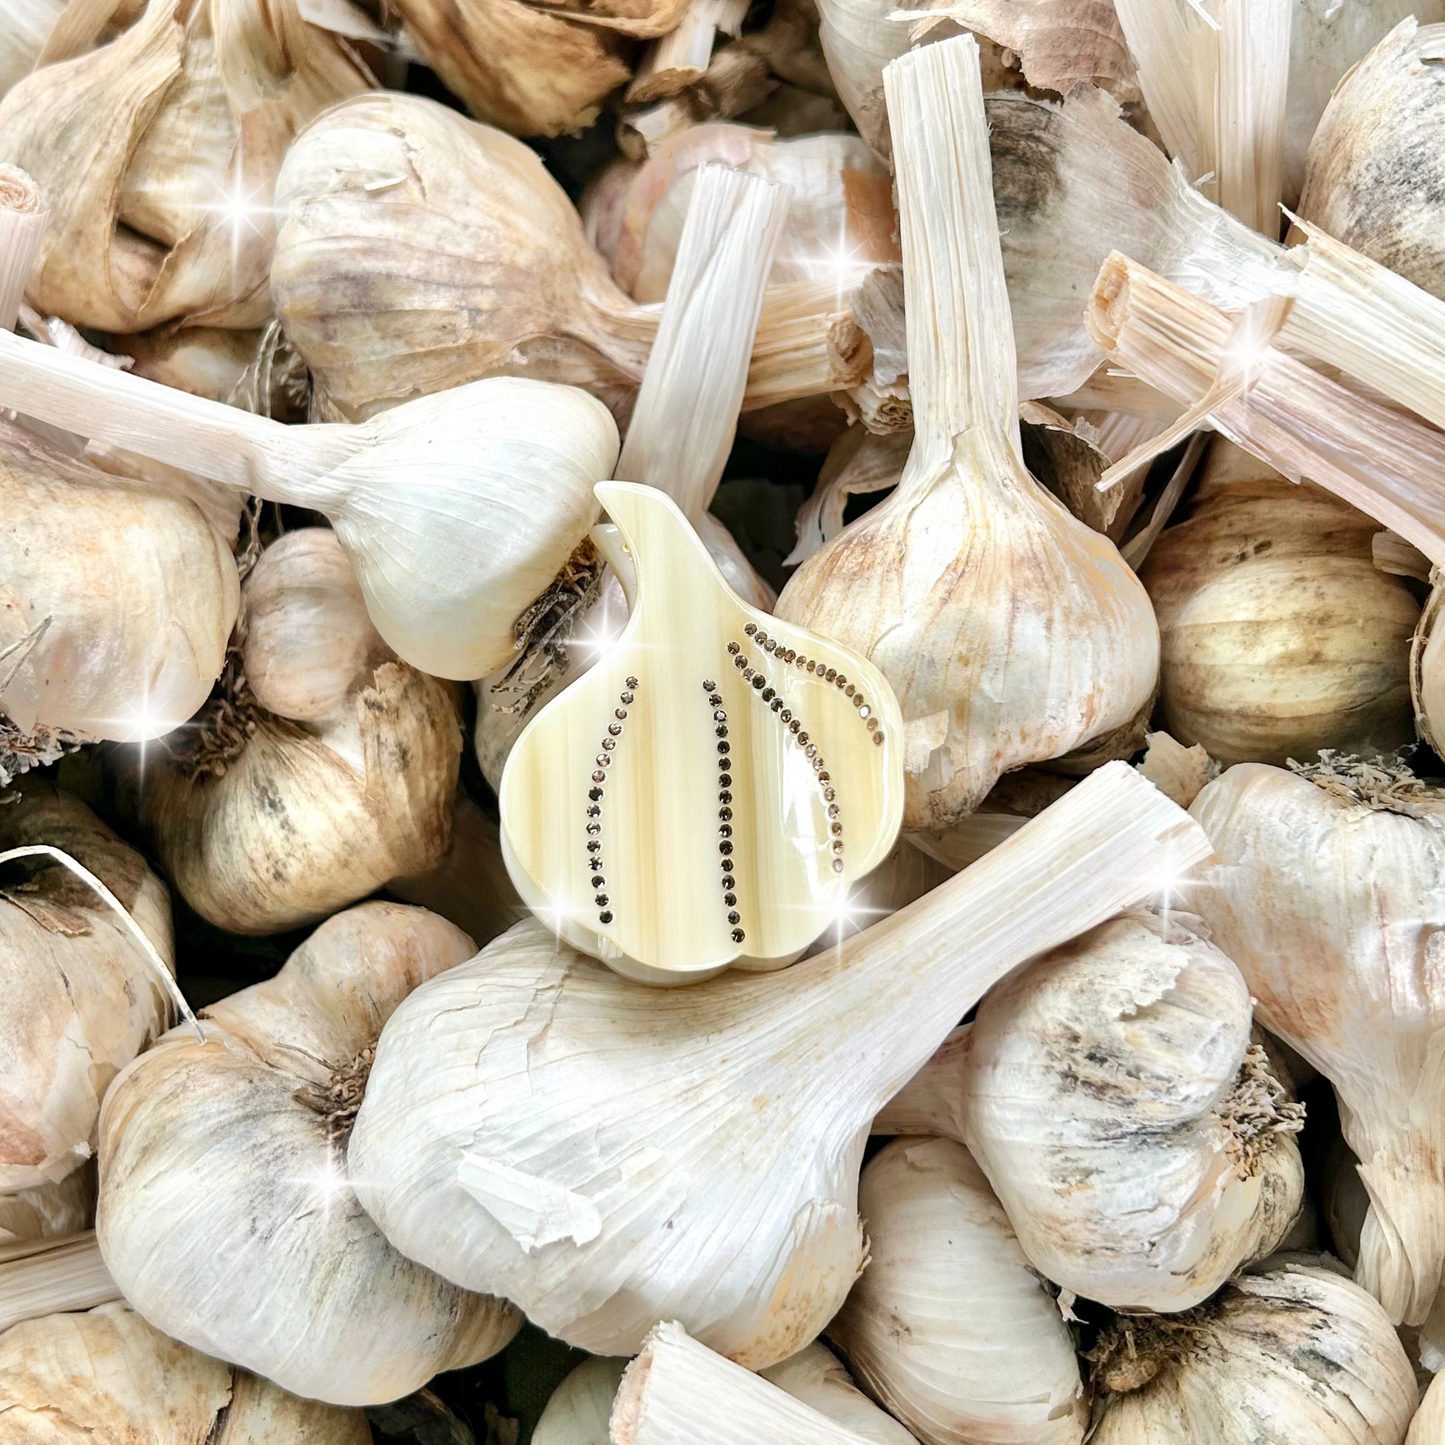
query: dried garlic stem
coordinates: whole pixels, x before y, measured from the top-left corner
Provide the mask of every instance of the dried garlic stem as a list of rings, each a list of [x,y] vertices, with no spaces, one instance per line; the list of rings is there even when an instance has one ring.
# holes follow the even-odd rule
[[[963,1081],[967,1068],[970,1026],[965,1024],[955,1029],[927,1062],[875,1116],[871,1130],[874,1135],[915,1135],[960,1140],[962,1136]]]
[[[44,208],[39,186],[27,172],[14,165],[0,164],[0,329],[13,330],[35,258],[49,220],[49,213]]]
[[[1445,437],[1402,414],[1363,398],[1267,345],[1238,345],[1238,330],[1221,311],[1115,252],[1101,270],[1086,316],[1090,332],[1105,351],[1145,381],[1196,410],[1186,416],[1197,426],[1208,420],[1232,440],[1285,475],[1314,481],[1409,540],[1439,565],[1445,561]],[[1107,472],[1100,486],[1137,461],[1137,454]]]
[[[25,1320],[56,1313],[86,1310],[123,1298],[102,1260],[93,1230],[67,1238],[37,1241],[9,1248],[0,1247],[0,1333]]]

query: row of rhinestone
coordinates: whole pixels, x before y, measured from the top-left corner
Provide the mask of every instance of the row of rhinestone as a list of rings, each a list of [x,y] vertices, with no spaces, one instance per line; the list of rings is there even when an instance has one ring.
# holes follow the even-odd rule
[[[728,923],[733,926],[730,935],[733,942],[742,943],[747,935],[740,926],[741,918],[738,907],[732,821],[733,817],[732,803],[731,745],[728,739],[728,718],[715,679],[705,679],[702,684],[713,713],[717,743],[719,775],[718,845],[722,872],[721,882]]]
[[[614,714],[614,721],[609,724],[596,759],[596,768],[591,776],[592,785],[588,793],[586,834],[587,866],[591,874],[591,885],[595,890],[594,901],[599,911],[599,921],[604,925],[610,924],[614,917],[605,888],[604,864],[601,855],[601,817],[607,771],[620,738],[628,715],[627,709],[633,704],[640,680],[629,675]]]
[[[729,641],[727,648],[743,678],[777,717],[779,721],[802,749],[811,763],[825,803],[830,828],[833,871],[840,873],[844,870],[842,827],[840,808],[823,757],[800,722],[786,706],[760,670],[755,670],[737,642]]]
[[[812,660],[792,649],[786,648],[776,639],[770,637],[755,624],[750,622],[744,628],[745,633],[767,652],[776,656],[780,660],[835,686],[852,700],[872,737],[874,744],[882,746],[884,739],[879,720],[873,713],[862,692],[835,668],[826,666],[823,662]]]

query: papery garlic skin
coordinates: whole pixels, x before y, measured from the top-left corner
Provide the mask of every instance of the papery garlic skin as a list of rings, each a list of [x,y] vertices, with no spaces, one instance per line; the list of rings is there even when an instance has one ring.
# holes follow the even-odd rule
[[[883,73],[887,65],[910,49],[909,26],[889,20],[893,0],[819,0],[819,39],[839,97],[863,137],[878,156],[887,159],[891,149],[888,110],[884,94]]]
[[[1415,716],[1415,727],[1421,738],[1433,748],[1438,741],[1445,745],[1445,629],[1439,626],[1441,609],[1445,604],[1445,589],[1433,584],[1411,644],[1409,681]]]
[[[88,1164],[73,1171],[60,1180],[13,1192],[0,1193],[0,1251],[11,1245],[51,1238],[62,1238],[81,1233],[92,1226],[96,1193],[95,1169]]]
[[[1224,439],[1214,440],[1189,518],[1162,532],[1140,573],[1158,615],[1162,648],[1158,718],[1184,744],[1199,744],[1224,763],[1311,761],[1322,747],[1357,753],[1389,753],[1413,737],[1406,660],[1420,610],[1406,582],[1374,567],[1370,543],[1379,523],[1317,487],[1291,483]]]
[[[1437,1445],[1440,1440],[1445,1439],[1445,1377],[1437,1373],[1434,1380],[1427,1389],[1405,1437],[1405,1445]]]
[[[1005,1205],[1026,1254],[1042,1275],[1087,1298],[1124,1310],[1175,1311],[1200,1303],[1241,1266],[1274,1250],[1299,1211],[1304,1181],[1299,1152],[1289,1131],[1299,1129],[1298,1109],[1280,1109],[1283,1093],[1260,1053],[1251,1054],[1251,997],[1238,967],[1190,927],[1191,917],[1135,912],[1112,920],[1011,977],[985,997],[971,1028],[962,1083],[962,1136]]]
[[[592,1357],[573,1369],[552,1392],[532,1434],[532,1445],[610,1445],[609,1422],[614,1397],[628,1363],[626,1357]]]
[[[56,862],[8,864],[7,876],[18,883],[28,875],[29,887],[9,887],[0,903],[0,1107],[0,1194],[39,1188],[65,1179],[91,1156],[102,1097],[117,1073],[166,1028],[169,1002],[153,969],[119,918],[95,894]],[[139,854],[125,845],[81,803],[47,782],[25,782],[18,801],[0,808],[0,849],[45,844],[61,848],[102,879],[168,962],[173,955],[170,910],[167,891]]]
[[[107,1096],[100,1127],[101,1174],[97,1234],[107,1265],[129,1301],[154,1324],[206,1353],[234,1361],[301,1395],[340,1404],[383,1403],[421,1387],[433,1374],[484,1360],[507,1343],[522,1321],[503,1301],[464,1292],[396,1253],[358,1204],[345,1159],[345,1138],[382,1024],[412,988],[472,956],[472,943],[459,929],[424,910],[371,902],[331,918],[297,950],[277,977],[231,996],[207,1011],[207,1042],[199,1045],[190,1031],[175,1030],[121,1075]]]
[[[1358,1170],[1373,1203],[1362,1232],[1356,1277],[1397,1323],[1418,1324],[1428,1315],[1445,1271],[1445,1110],[1436,1061],[1445,1033],[1445,993],[1434,966],[1445,910],[1445,799],[1423,786],[1393,786],[1382,769],[1353,782],[1348,771],[1322,770],[1321,782],[1265,765],[1241,763],[1204,788],[1190,811],[1212,838],[1218,861],[1202,870],[1187,903],[1205,919],[1215,943],[1235,960],[1255,998],[1259,1020],[1328,1078],[1336,1090],[1344,1138],[1361,1162]]]
[[[1095,1388],[1107,1391],[1090,1445],[1164,1445],[1168,1442],[1209,1442],[1213,1445],[1400,1445],[1415,1405],[1416,1387],[1409,1361],[1385,1314],[1371,1297],[1329,1268],[1289,1263],[1233,1279],[1217,1298],[1181,1317],[1149,1316],[1117,1321],[1108,1355],[1095,1368]]]
[[[827,1331],[867,1389],[926,1445],[972,1445],[979,1440],[1011,1445],[1079,1445],[1088,1416],[1071,1334],[1054,1300],[1030,1267],[1001,1205],[966,1149],[949,1139],[899,1138],[889,1144],[863,1169],[858,1202],[869,1234],[870,1261]]]
[[[50,727],[96,739],[142,740],[158,736],[188,719],[202,704],[221,668],[239,600],[239,581],[231,552],[196,505],[141,482],[126,484],[61,453],[21,427],[0,421],[0,492],[6,524],[0,542],[0,650],[9,654],[0,679],[0,709],[23,734]]]
[[[364,1413],[291,1396],[269,1382],[215,1360],[163,1335],[123,1303],[112,1303],[84,1313],[55,1313],[19,1324],[0,1336],[0,1445],[64,1445],[82,1439],[100,1445],[199,1445],[370,1445],[372,1436]]]
[[[64,10],[66,0],[11,0],[0,12],[0,97],[29,73]]]

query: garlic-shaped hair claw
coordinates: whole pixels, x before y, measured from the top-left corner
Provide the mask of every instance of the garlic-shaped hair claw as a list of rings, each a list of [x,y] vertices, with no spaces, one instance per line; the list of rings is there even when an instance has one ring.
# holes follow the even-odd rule
[[[101,1101],[115,1075],[166,1028],[169,1004],[162,982],[123,921],[101,898],[57,861],[34,857],[3,864],[0,900],[0,1016],[0,1193],[33,1189],[65,1179],[91,1156]],[[0,806],[0,850],[45,844],[63,850],[98,877],[130,914],[169,966],[172,950],[169,900],[165,888],[142,859],[76,799],[38,780],[19,788],[20,798]]]
[[[1239,764],[1203,789],[1190,811],[1210,835],[1218,861],[1205,867],[1187,893],[1188,905],[1205,919],[1215,943],[1237,963],[1255,999],[1258,1019],[1329,1079],[1339,1101],[1343,1137],[1355,1153],[1371,1205],[1361,1236],[1356,1278],[1398,1323],[1421,1324],[1440,1290],[1445,1263],[1445,1090],[1436,1061],[1445,1040],[1445,984],[1435,963],[1445,934],[1445,793],[1410,776],[1409,770],[1328,758],[1300,774],[1258,764]]]
[[[628,1366],[614,1402],[610,1423],[612,1445],[691,1445],[704,1439],[711,1445],[755,1445],[762,1440],[774,1445],[866,1445],[875,1438],[856,1431],[692,1339],[678,1322],[660,1324],[648,1334],[638,1358]]]
[[[376,630],[403,660],[437,677],[466,681],[492,672],[512,655],[515,618],[550,584],[597,516],[592,484],[611,473],[619,447],[615,423],[603,405],[576,388],[504,376],[420,398],[356,426],[329,424],[289,426],[0,333],[0,405],[270,500],[322,511],[329,519],[354,568]]]
[[[1400,1445],[1416,1403],[1416,1383],[1406,1352],[1377,1301],[1329,1267],[1280,1261],[1262,1273],[1237,1276],[1214,1299],[1179,1315],[1120,1316],[1091,1352],[1097,1421],[1090,1445],[1138,1445],[1142,1442],[1208,1442],[1212,1445]]]
[[[384,1403],[420,1388],[433,1374],[482,1361],[506,1345],[522,1321],[504,1301],[467,1293],[396,1252],[357,1202],[346,1146],[382,1025],[415,986],[473,955],[471,940],[454,926],[422,909],[371,902],[335,916],[313,933],[275,978],[231,996],[209,1009],[205,1044],[177,1029],[120,1076],[107,1096],[100,1126],[101,1173],[97,1233],[107,1266],[129,1302],[158,1328],[208,1354],[240,1364],[301,1395],[340,1404]]]
[[[140,481],[121,481],[55,448],[28,430],[0,419],[0,507],[5,519],[0,620],[0,781],[26,769],[33,761],[50,762],[46,746],[59,732],[86,739],[146,740],[173,729],[200,708],[221,669],[240,598],[235,560],[198,505]]]
[[[209,1357],[161,1333],[126,1305],[117,1301],[83,1313],[52,1313],[18,1324],[0,1335],[0,1445],[65,1445],[74,1440],[104,1445],[320,1445],[370,1445],[372,1437],[364,1412],[295,1397],[268,1381]]]
[[[1148,596],[1111,542],[1072,516],[1026,472],[1020,451],[1014,345],[990,181],[989,146],[976,43],[965,35],[924,47],[893,62],[885,74],[893,119],[907,303],[909,374],[915,413],[915,442],[893,493],[802,563],[779,598],[776,616],[834,636],[874,662],[897,694],[905,725],[906,829],[946,828],[976,808],[1001,774],[1028,763],[1119,743],[1118,757],[1130,753],[1154,694],[1159,660],[1158,631]]]
[[[435,867],[447,851],[462,742],[456,687],[397,661],[368,618],[362,592],[334,531],[307,527],[284,535],[268,548],[245,579],[239,642],[215,698],[161,749],[128,752],[120,766],[125,804],[134,810],[152,851],[189,904],[207,920],[230,932],[261,935],[320,920],[395,878]]]
[[[547,1332],[597,1354],[631,1354],[657,1319],[680,1318],[708,1345],[755,1369],[775,1363],[817,1337],[843,1300],[864,1258],[855,1202],[859,1162],[871,1119],[1001,974],[1154,891],[1162,867],[1185,868],[1203,855],[1204,840],[1180,809],[1120,762],[1099,770],[977,864],[865,932],[781,972],[721,977],[684,989],[642,990],[559,944],[539,920],[520,923],[470,962],[419,989],[389,1020],[350,1144],[353,1179],[362,1204],[401,1251],[468,1287],[514,1299]]]
[[[965,1147],[948,1139],[899,1138],[888,1145],[862,1170],[858,1204],[869,1235],[869,1263],[827,1332],[865,1387],[925,1445],[968,1445],[985,1440],[1020,1445],[1080,1445],[1088,1416],[1072,1337],[1056,1302],[1029,1265],[1002,1206]]]
[[[903,808],[903,734],[897,703],[878,670],[846,648],[749,606],[734,594],[675,502],[655,488],[610,481],[595,488],[614,523],[593,535],[629,592],[630,618],[620,638],[589,671],[544,707],[522,733],[509,756],[499,791],[506,856],[519,894],[566,942],[631,976],[654,982],[691,982],[735,963],[771,968],[789,963],[836,919],[852,885],[882,861],[894,846]]]
[[[1086,1298],[1120,1309],[1169,1312],[1198,1304],[1242,1265],[1273,1252],[1299,1211],[1305,1178],[1294,1136],[1303,1114],[1271,1073],[1262,1048],[1252,1044],[1250,992],[1238,968],[1200,933],[1190,915],[1135,912],[1113,919],[1009,978],[986,996],[971,1027],[962,1077],[962,1136],[1002,1200],[1029,1260],[1044,1276]]]

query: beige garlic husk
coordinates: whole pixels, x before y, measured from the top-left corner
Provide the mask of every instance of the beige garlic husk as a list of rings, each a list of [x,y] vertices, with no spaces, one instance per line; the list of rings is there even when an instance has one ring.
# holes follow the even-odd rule
[[[760,1372],[761,1377],[872,1445],[916,1445],[915,1437],[860,1392],[837,1357],[818,1341],[785,1360]],[[595,1357],[574,1369],[553,1392],[531,1438],[534,1445],[611,1445],[609,1422],[618,1388],[629,1362],[623,1358]]]
[[[985,998],[970,1031],[958,1078],[958,1136],[967,1144],[1009,1213],[1024,1251],[1041,1274],[1079,1295],[1127,1311],[1179,1311],[1203,1301],[1240,1267],[1275,1250],[1300,1209],[1305,1176],[1293,1135],[1301,1126],[1302,1108],[1289,1103],[1261,1048],[1252,1044],[1250,992],[1238,970],[1187,914],[1134,912],[1114,919],[1008,979]]]
[[[970,1445],[984,1440],[1002,1445],[1080,1445],[1088,1416],[1072,1337],[1056,1302],[1029,1265],[1002,1206],[965,1147],[948,1139],[899,1138],[887,1145],[862,1171],[858,1204],[869,1234],[869,1263],[827,1331],[829,1339],[846,1357],[862,1385],[926,1445]]]
[[[601,257],[588,245],[576,210],[533,151],[501,131],[478,125],[437,104],[414,96],[375,93],[334,108],[299,136],[278,179],[277,206],[284,212],[271,280],[285,334],[313,371],[318,407],[328,417],[357,419],[405,399],[487,376],[519,375],[583,386],[625,417],[629,410],[660,322],[659,308],[634,303],[613,282]],[[756,341],[745,407],[756,407],[853,385],[865,373],[866,349],[831,281],[773,288]]]
[[[0,956],[0,995],[7,1001],[0,1013],[0,1225],[4,1217],[3,1196],[58,1183],[80,1169],[93,1154],[100,1103],[116,1074],[167,1027],[169,1003],[165,987],[121,918],[87,885],[54,860],[28,859],[6,863],[7,885],[0,906],[4,943]],[[170,908],[165,888],[143,861],[80,802],[46,782],[28,780],[0,805],[0,849],[46,845],[61,849],[98,877],[133,917],[168,966],[172,951]]]
[[[1413,1418],[1405,1438],[1404,1445],[1436,1445],[1445,1435],[1445,1377],[1437,1373],[1434,1380],[1427,1389]]]
[[[1184,745],[1200,744],[1222,762],[1312,760],[1322,747],[1359,754],[1391,752],[1414,736],[1407,661],[1420,609],[1406,580],[1375,568],[1371,545],[1379,523],[1314,485],[1292,483],[1222,437],[1213,440],[1189,518],[1163,531],[1139,573],[1155,606],[1162,638],[1158,721]]]
[[[1327,1266],[1277,1261],[1234,1279],[1215,1298],[1184,1314],[1118,1318],[1092,1352],[1097,1423],[1090,1445],[1138,1445],[1142,1442],[1209,1441],[1213,1445],[1400,1445],[1416,1403],[1416,1383],[1406,1353],[1384,1313],[1370,1296]]]
[[[1343,1137],[1355,1154],[1371,1204],[1361,1235],[1356,1277],[1397,1323],[1418,1324],[1427,1317],[1445,1272],[1445,1119],[1436,1059],[1445,1033],[1445,994],[1433,965],[1445,904],[1445,794],[1414,779],[1407,769],[1328,758],[1300,774],[1253,763],[1234,766],[1205,788],[1190,810],[1210,836],[1218,861],[1204,868],[1186,898],[1245,976],[1261,1022],[1331,1081],[1339,1104]]]
[[[1416,732],[1428,745],[1445,744],[1445,660],[1445,630],[1438,626],[1444,594],[1432,572],[1432,587],[1411,642],[1409,657],[1409,680]]]
[[[462,744],[455,687],[399,662],[371,624],[354,572],[333,531],[314,527],[286,534],[265,551],[245,581],[237,647],[219,692],[190,726],[172,738],[164,756],[130,754],[123,765],[126,790],[158,860],[192,907],[216,925],[236,933],[269,933],[320,919],[396,877],[427,871],[445,856]]]
[[[207,1010],[203,1044],[188,1030],[174,1030],[118,1077],[106,1098],[100,1125],[100,1194],[96,1232],[106,1264],[128,1301],[158,1328],[208,1354],[242,1365],[299,1394],[340,1404],[381,1403],[419,1389],[433,1374],[483,1360],[507,1344],[522,1320],[506,1302],[468,1293],[396,1253],[357,1202],[348,1169],[347,1141],[383,1024],[410,991],[473,955],[473,942],[455,926],[421,909],[374,901],[333,916],[294,952],[277,977],[233,995]]]
[[[162,0],[148,5],[133,27],[99,49],[43,68],[15,86],[0,103],[0,152],[37,178],[53,215],[27,293],[36,308],[103,331],[137,332],[170,322],[254,329],[272,313],[267,278],[275,232],[272,191],[282,157],[294,133],[325,107],[375,83],[346,40],[305,20],[296,1]]]
[[[1438,183],[1431,139],[1445,101],[1445,81],[1437,59],[1445,53],[1445,25],[1418,23],[1414,17],[1404,19],[1353,68],[1335,90],[1311,142],[1299,214],[1339,240],[1438,297],[1445,298],[1445,254],[1438,231],[1438,209],[1429,198]],[[1418,15],[1420,19],[1445,19],[1434,5],[1435,14]]]
[[[206,326],[111,338],[111,349],[132,359],[131,373],[190,393],[288,422],[308,420],[309,379],[299,357],[286,344],[278,323],[273,322],[260,331],[239,331]]]
[[[602,250],[620,287],[638,302],[660,301],[665,297],[700,169],[710,164],[722,164],[790,188],[788,210],[769,277],[772,283],[830,280],[851,286],[872,266],[898,262],[890,179],[887,170],[858,136],[839,132],[779,140],[767,132],[738,124],[713,123],[690,128],[660,145],[634,175],[620,203],[615,235]]]
[[[92,1227],[97,1185],[93,1163],[87,1162],[61,1179],[10,1192],[0,1193],[0,1250],[16,1245],[79,1234]]]
[[[0,488],[7,529],[0,550],[0,653],[0,780],[37,762],[53,761],[57,735],[142,740],[158,736],[188,718],[204,701],[222,667],[228,635],[236,617],[240,589],[234,559],[197,502],[154,483],[119,481],[0,418]]]
[[[0,1335],[0,1445],[58,1445],[76,1439],[100,1445],[199,1445],[370,1445],[372,1437],[364,1412],[295,1397],[268,1381],[207,1356],[162,1334],[126,1305],[117,1301],[83,1313],[53,1313],[18,1324]]]
[[[1011,325],[990,190],[988,144],[975,43],[967,36],[916,51],[908,67],[889,71],[897,151],[916,440],[897,489],[799,567],[780,598],[776,615],[828,634],[869,658],[886,676],[903,710],[908,794],[905,829],[944,828],[973,811],[1001,774],[1022,765],[1078,751],[1132,750],[1158,678],[1158,632],[1147,595],[1111,543],[1073,517],[1028,475],[1020,456]],[[968,264],[940,272],[928,263],[936,255],[968,256]]]

